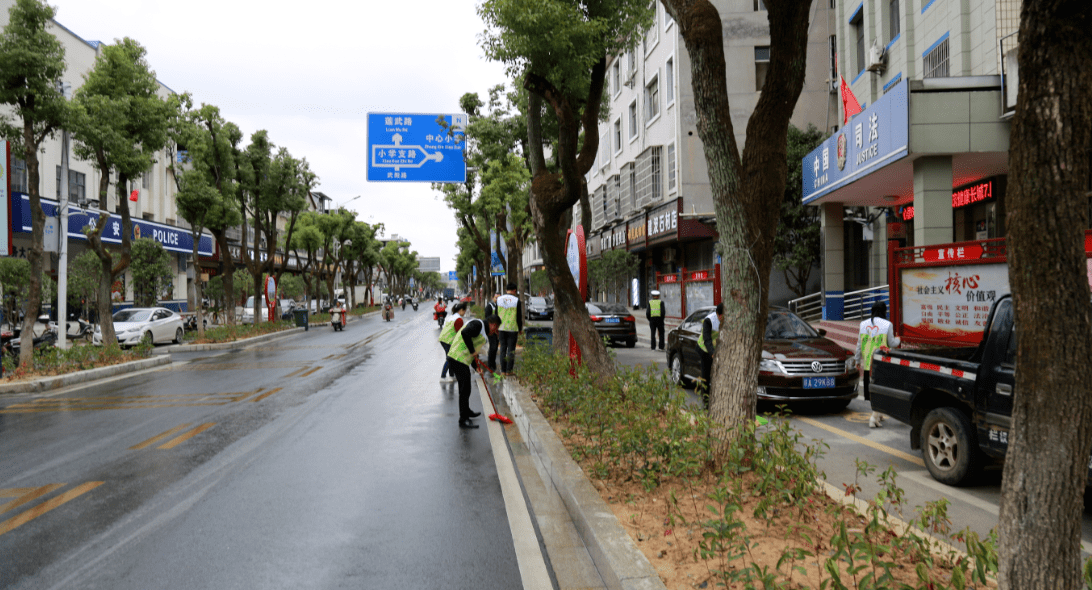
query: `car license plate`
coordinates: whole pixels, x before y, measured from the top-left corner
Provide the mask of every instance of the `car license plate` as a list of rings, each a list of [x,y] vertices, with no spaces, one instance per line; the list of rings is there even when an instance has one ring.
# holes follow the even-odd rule
[[[804,389],[816,389],[833,388],[835,385],[835,381],[834,377],[804,377]]]
[[[604,323],[609,323],[613,324],[620,323],[621,320],[618,318],[606,318]]]

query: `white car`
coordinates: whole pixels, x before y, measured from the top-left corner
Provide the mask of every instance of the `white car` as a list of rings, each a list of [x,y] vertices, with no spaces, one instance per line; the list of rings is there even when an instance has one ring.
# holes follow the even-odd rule
[[[179,313],[161,307],[152,308],[130,308],[118,311],[113,316],[113,324],[116,336],[120,345],[131,346],[139,344],[143,339],[147,338],[153,343],[170,342],[181,343],[184,335],[183,318]],[[102,335],[100,329],[96,328],[93,337],[93,343],[102,344]]]

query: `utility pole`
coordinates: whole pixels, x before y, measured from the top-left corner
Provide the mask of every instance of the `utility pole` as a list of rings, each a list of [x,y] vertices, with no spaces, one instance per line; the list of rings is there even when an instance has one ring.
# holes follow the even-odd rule
[[[67,336],[67,297],[68,213],[70,184],[69,183],[69,133],[68,129],[62,129],[61,182],[58,213],[59,217],[59,254],[58,271],[57,346],[63,349],[67,348],[66,340]],[[70,84],[58,81],[59,88],[65,100],[69,99],[71,88]]]

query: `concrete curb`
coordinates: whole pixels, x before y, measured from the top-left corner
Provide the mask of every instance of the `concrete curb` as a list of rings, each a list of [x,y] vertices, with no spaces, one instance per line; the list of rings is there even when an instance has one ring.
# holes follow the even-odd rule
[[[164,351],[154,350],[153,354],[158,354],[168,355],[174,352],[178,353],[243,348],[256,344],[298,333],[303,332],[303,328],[296,327],[289,329],[244,339],[227,342],[204,344],[192,344],[172,345],[160,350]],[[328,325],[326,324],[311,324],[311,326]]]
[[[0,383],[0,394],[9,393],[34,393],[47,391],[75,384],[83,383],[106,378],[121,374],[139,371],[171,363],[170,353],[145,359],[61,375],[25,381],[6,383]]]
[[[594,563],[607,587],[618,590],[641,590],[666,589],[655,569],[621,526],[611,510],[570,455],[525,389],[512,380],[507,380],[501,390],[531,455],[548,477],[547,483],[555,488],[562,500]]]

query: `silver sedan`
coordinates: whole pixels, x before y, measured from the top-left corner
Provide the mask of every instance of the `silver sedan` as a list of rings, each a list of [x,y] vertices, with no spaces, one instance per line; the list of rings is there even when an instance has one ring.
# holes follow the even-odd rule
[[[123,346],[131,346],[139,344],[146,339],[152,343],[170,342],[181,343],[184,335],[183,320],[182,316],[176,312],[160,307],[152,308],[130,308],[118,311],[113,316],[113,323],[118,342]],[[100,329],[96,328],[93,337],[93,343],[102,344],[102,335]]]

